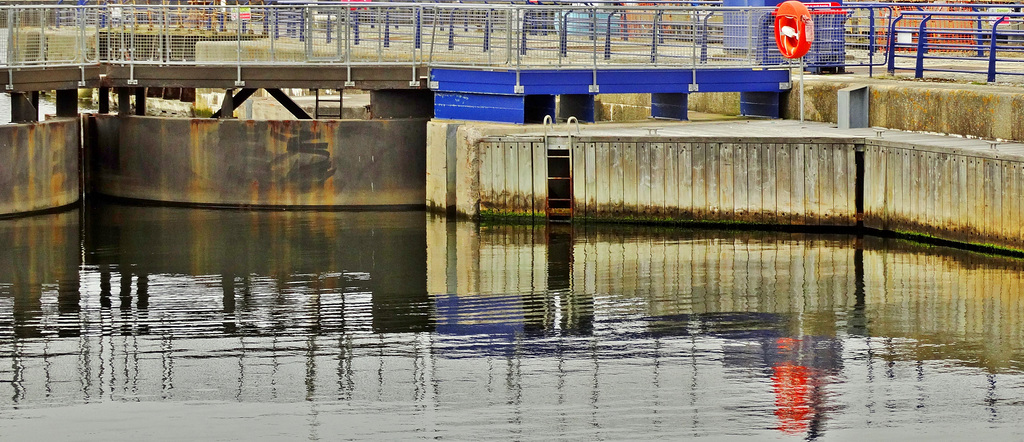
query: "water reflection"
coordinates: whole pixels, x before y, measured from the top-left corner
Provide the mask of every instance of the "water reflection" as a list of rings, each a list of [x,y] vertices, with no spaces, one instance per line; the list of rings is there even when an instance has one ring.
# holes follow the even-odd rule
[[[237,212],[102,204],[83,210],[0,222],[0,350],[1,409],[10,410],[78,410],[75,406],[123,403],[159,404],[202,421],[210,412],[198,403],[261,404],[252,413],[274,416],[274,433],[250,419],[240,419],[228,439],[287,433],[312,439],[425,437],[596,438],[763,437],[812,439],[853,430],[914,428],[920,425],[952,431],[1014,429],[1024,404],[1022,262],[874,238],[601,226],[508,226],[447,222],[419,212]],[[39,434],[45,419],[0,420],[6,434]],[[154,425],[163,411],[140,415],[140,425]],[[93,434],[114,434],[98,424]]]

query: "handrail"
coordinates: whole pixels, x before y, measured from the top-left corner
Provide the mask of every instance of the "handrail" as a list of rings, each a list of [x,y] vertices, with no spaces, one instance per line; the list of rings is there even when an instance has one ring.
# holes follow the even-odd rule
[[[133,67],[184,65],[237,67],[241,83],[242,66],[289,65],[336,65],[351,69],[358,66],[409,66],[415,82],[418,68],[435,67],[506,69],[519,73],[527,69],[591,69],[595,78],[590,93],[598,93],[596,79],[598,70],[634,68],[650,69],[789,68],[790,64],[777,55],[770,30],[772,8],[725,7],[719,2],[652,2],[621,4],[600,0],[583,4],[559,0],[535,4],[494,3],[471,0],[460,2],[371,2],[349,1],[309,2],[284,1],[269,5],[157,5],[141,4],[69,5],[0,5],[0,22],[8,23],[6,48],[0,41],[0,69],[93,65],[103,63]],[[986,63],[973,71],[995,78],[999,66],[1023,61],[1008,60],[1000,54],[1024,51],[1024,44],[1004,43],[1005,36],[1022,34],[1005,21],[1020,22],[1024,13],[983,11],[1004,5],[905,3],[851,3],[813,9],[819,37],[807,66],[886,66],[890,72],[915,68],[915,75],[937,70],[930,59],[957,57]],[[941,37],[945,29],[933,24],[953,20],[971,25],[956,32],[970,37],[955,44]],[[973,56],[946,52],[967,47]],[[916,5],[944,10],[905,10]],[[913,67],[901,62],[913,57]],[[971,10],[949,11],[960,6]]]

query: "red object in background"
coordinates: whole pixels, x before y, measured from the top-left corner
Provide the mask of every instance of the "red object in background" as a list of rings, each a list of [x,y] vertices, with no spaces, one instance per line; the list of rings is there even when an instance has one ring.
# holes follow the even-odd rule
[[[775,12],[774,32],[778,48],[784,57],[793,59],[802,57],[807,54],[814,39],[814,27],[810,12],[804,4],[795,0],[790,0],[779,4]]]

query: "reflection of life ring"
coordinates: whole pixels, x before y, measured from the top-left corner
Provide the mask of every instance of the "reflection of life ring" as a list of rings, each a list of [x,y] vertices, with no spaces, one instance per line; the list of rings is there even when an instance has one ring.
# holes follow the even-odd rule
[[[808,51],[814,39],[814,26],[809,10],[803,3],[795,0],[790,0],[779,4],[775,12],[776,17],[774,24],[775,38],[779,49],[783,56],[791,59],[803,57]]]

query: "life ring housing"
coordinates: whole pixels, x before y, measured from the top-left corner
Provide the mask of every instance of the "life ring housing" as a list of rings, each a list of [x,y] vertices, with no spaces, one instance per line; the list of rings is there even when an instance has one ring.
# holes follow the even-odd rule
[[[779,4],[774,13],[775,17],[774,28],[777,46],[784,57],[792,59],[803,57],[809,50],[814,39],[814,27],[810,12],[804,4],[795,0],[789,0]]]

